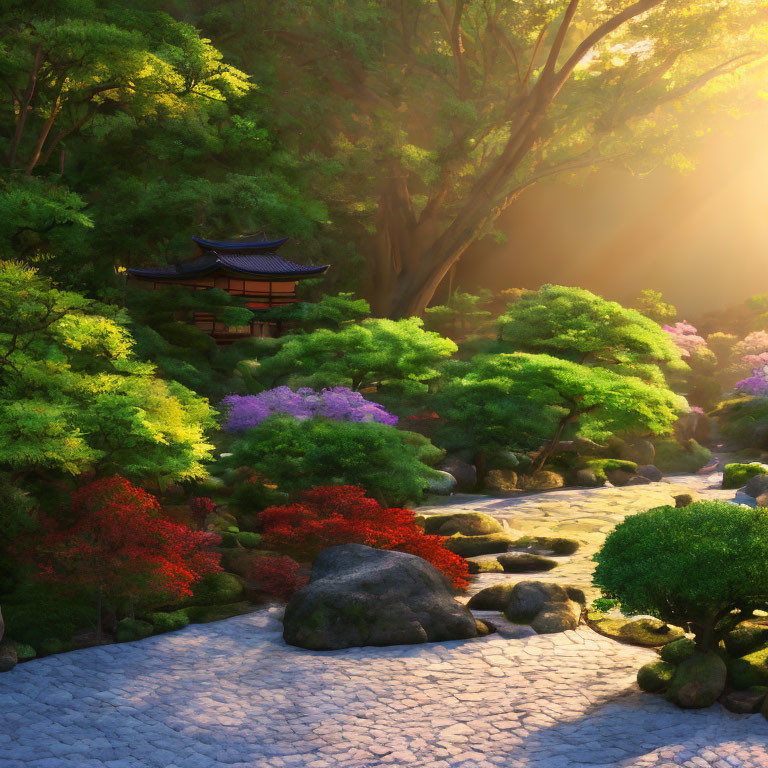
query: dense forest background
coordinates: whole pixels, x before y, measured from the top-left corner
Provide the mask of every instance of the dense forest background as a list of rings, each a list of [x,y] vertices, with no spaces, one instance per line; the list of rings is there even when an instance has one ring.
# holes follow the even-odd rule
[[[0,108],[5,165],[0,192],[0,255],[24,258],[65,285],[102,299],[120,300],[120,268],[188,258],[190,235],[223,236],[259,232],[290,235],[297,259],[334,264],[326,289],[355,289],[370,298],[375,314],[395,317],[422,312],[440,286],[461,283],[470,288],[490,282],[504,257],[504,287],[564,279],[530,270],[531,228],[518,238],[520,220],[536,222],[533,230],[568,230],[567,197],[532,189],[556,180],[581,183],[593,172],[641,177],[661,167],[689,171],[704,136],[757,109],[765,62],[766,10],[760,3],[676,3],[642,0],[613,11],[597,3],[422,2],[418,0],[323,2],[100,2],[92,0],[33,1],[3,4],[3,55],[0,73],[6,96]],[[599,247],[595,228],[587,225],[565,235],[579,244],[586,274]],[[607,259],[639,239],[632,232],[607,253]],[[604,220],[616,210],[606,203]]]

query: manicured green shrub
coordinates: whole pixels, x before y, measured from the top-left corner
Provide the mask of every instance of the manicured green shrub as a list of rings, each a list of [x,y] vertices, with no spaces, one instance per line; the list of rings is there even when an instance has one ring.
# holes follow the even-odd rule
[[[34,648],[30,645],[13,641],[13,645],[16,651],[18,661],[20,662],[29,660],[35,658],[37,654]]]
[[[118,622],[114,634],[116,642],[127,642],[142,639],[151,636],[155,630],[152,624],[143,620],[124,618]]]
[[[237,542],[243,547],[249,549],[256,549],[260,546],[262,539],[261,535],[255,532],[243,531],[237,534]]]
[[[727,660],[728,678],[731,685],[738,690],[743,690],[755,686],[768,685],[768,644],[766,646],[740,658]]]
[[[208,573],[193,588],[194,596],[192,602],[198,605],[224,604],[236,602],[243,592],[243,586],[239,579],[233,574],[225,572]]]
[[[59,638],[50,637],[44,639],[38,644],[37,649],[38,654],[42,656],[62,653],[68,649],[66,642]]]
[[[190,619],[184,608],[173,612],[158,612],[151,614],[150,618],[155,634],[165,633],[182,629],[190,623]]]
[[[592,608],[593,610],[605,613],[619,606],[619,604],[617,600],[610,598],[597,598],[592,603]]]
[[[420,499],[430,479],[438,476],[428,465],[437,461],[442,454],[423,436],[378,423],[342,422],[318,417],[302,420],[286,416],[271,416],[260,424],[248,430],[232,443],[233,463],[238,466],[246,465],[264,475],[284,490],[301,490],[323,485],[336,484],[362,486],[373,496],[389,504],[403,504],[408,501]]]
[[[762,646],[768,643],[768,626],[748,624],[742,624],[726,635],[724,639],[726,650],[731,657],[736,658],[742,657],[755,651]]]
[[[735,447],[747,449],[761,449],[768,448],[768,431],[765,426],[768,422],[768,397],[757,397],[745,396],[721,402],[713,413],[717,420],[722,435]]]
[[[247,613],[254,609],[251,603],[244,601],[224,605],[202,606],[190,606],[184,610],[192,623],[206,623],[220,620]]]
[[[705,651],[715,648],[724,630],[724,620],[731,621],[731,612],[745,605],[761,607],[768,604],[768,512],[763,509],[751,509],[721,501],[704,501],[678,509],[668,505],[628,517],[617,525],[595,557],[597,564],[593,581],[605,595],[619,600],[624,611],[637,614],[651,614],[679,627],[690,623],[700,649]]]
[[[52,637],[68,640],[78,632],[93,629],[96,625],[96,612],[92,604],[81,597],[62,594],[52,589],[50,585],[35,584],[22,587],[12,594],[3,598],[2,607],[6,635],[15,641],[29,645],[39,650],[43,641]]]
[[[686,441],[682,444],[673,439],[657,439],[654,441],[655,451],[654,463],[662,472],[671,474],[682,473],[693,473],[710,463],[712,458],[712,452],[692,439]]]
[[[741,488],[753,477],[760,474],[768,474],[768,468],[757,462],[751,463],[733,463],[725,465],[723,475],[723,482],[722,487],[725,489],[732,489]]]

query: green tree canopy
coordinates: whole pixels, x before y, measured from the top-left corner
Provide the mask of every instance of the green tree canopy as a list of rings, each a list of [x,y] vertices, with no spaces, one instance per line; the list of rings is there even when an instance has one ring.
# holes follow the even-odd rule
[[[665,324],[674,321],[677,316],[677,309],[671,304],[665,302],[662,293],[651,289],[644,289],[637,298],[634,303],[635,308],[642,314],[650,318],[660,324]]]
[[[211,456],[204,432],[214,426],[214,413],[206,401],[178,383],[156,378],[153,365],[136,360],[132,354],[133,340],[122,324],[122,316],[110,317],[102,313],[109,310],[77,294],[57,289],[32,269],[15,262],[0,262],[0,466],[22,473],[37,469],[76,474],[95,467],[104,472],[120,472],[132,477],[163,480],[205,477],[203,462]]]
[[[718,629],[731,629],[734,623],[728,619],[742,620],[752,614],[752,608],[768,608],[768,514],[764,508],[752,509],[722,501],[703,501],[678,509],[666,506],[628,517],[613,530],[596,556],[594,583],[605,595],[619,600],[623,611],[630,613],[651,614],[678,625],[692,624],[699,646],[704,650],[714,649],[719,639]],[[742,614],[730,615],[740,609]]]
[[[542,352],[585,365],[606,367],[621,373],[627,373],[663,385],[664,378],[660,365],[685,370],[679,350],[670,336],[661,329],[657,323],[634,310],[625,308],[616,302],[608,301],[584,289],[560,286],[546,285],[537,291],[525,292],[499,319],[499,338],[502,348],[527,352]]]
[[[542,354],[515,353],[477,356],[469,364],[464,375],[447,383],[439,394],[438,411],[459,434],[448,435],[449,439],[478,451],[493,447],[512,448],[526,450],[539,449],[533,468],[538,470],[556,450],[560,440],[578,436],[599,442],[614,434],[635,431],[656,434],[668,433],[678,415],[686,409],[685,400],[663,387],[604,368],[588,366]]]
[[[275,355],[263,359],[255,376],[271,386],[281,383],[318,388],[329,386],[348,386],[355,390],[385,384],[420,391],[426,390],[426,384],[440,376],[439,365],[456,351],[457,347],[453,342],[423,328],[422,321],[415,317],[402,320],[370,319],[343,327],[338,331],[322,329],[309,333],[286,337]]]
[[[492,299],[490,291],[482,291],[477,294],[472,294],[460,291],[454,291],[445,304],[428,307],[425,311],[425,321],[426,327],[455,339],[462,338],[473,332],[477,331],[490,321],[492,312],[483,308],[490,303]]]
[[[375,314],[399,317],[422,312],[443,277],[476,239],[494,233],[494,221],[528,188],[549,178],[577,178],[595,167],[613,163],[641,173],[663,163],[690,168],[690,144],[710,131],[713,115],[739,114],[752,108],[764,86],[768,25],[762,0],[675,2],[664,0],[527,0],[445,0],[430,3],[358,0],[249,0],[214,5],[198,21],[260,83],[271,102],[278,132],[298,153],[314,162],[315,187],[331,205],[333,226],[351,234],[368,255]]]

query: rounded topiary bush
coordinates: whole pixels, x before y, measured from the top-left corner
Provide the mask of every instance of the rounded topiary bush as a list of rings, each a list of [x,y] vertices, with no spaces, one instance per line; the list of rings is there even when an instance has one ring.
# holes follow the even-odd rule
[[[733,463],[725,465],[723,475],[723,480],[722,487],[725,489],[735,489],[740,488],[746,484],[751,478],[761,474],[768,474],[768,469],[763,464],[756,462],[751,463]]]
[[[154,629],[154,633],[157,634],[179,630],[185,628],[190,622],[190,618],[184,609],[171,612],[156,612],[151,615],[151,622]]]
[[[153,625],[148,622],[136,619],[124,618],[118,622],[115,631],[115,640],[118,642],[127,642],[142,639],[150,636],[155,631]]]
[[[655,661],[647,664],[640,668],[637,675],[637,681],[640,688],[647,692],[656,692],[662,690],[667,687],[674,677],[675,667],[673,664],[663,661]]]
[[[661,507],[627,518],[616,527],[597,554],[594,582],[606,596],[619,600],[625,612],[654,615],[669,623],[690,627],[695,634],[696,655],[712,656],[722,637],[731,629],[741,610],[768,607],[768,509],[752,509],[721,501],[701,501],[683,508]],[[707,679],[708,699],[721,678],[719,671]],[[689,702],[687,692],[671,698],[682,706],[698,706],[699,699],[694,703]],[[686,679],[685,686],[679,681],[669,689],[687,691],[692,682]],[[679,667],[698,669],[691,654]]]
[[[207,574],[193,587],[194,596],[193,603],[200,605],[221,604],[234,603],[239,599],[243,591],[242,582],[233,574],[221,571]]]

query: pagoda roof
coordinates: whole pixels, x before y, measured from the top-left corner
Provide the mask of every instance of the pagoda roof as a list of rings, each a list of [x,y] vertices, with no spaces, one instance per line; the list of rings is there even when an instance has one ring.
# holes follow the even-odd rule
[[[254,238],[242,238],[233,240],[211,241],[196,237],[192,237],[193,241],[204,250],[209,251],[242,252],[241,251],[261,253],[268,252],[276,250],[289,239],[286,237],[275,240],[269,240]]]
[[[301,265],[273,253],[253,254],[243,254],[221,253],[210,249],[205,255],[191,262],[150,269],[127,269],[128,273],[139,278],[174,281],[188,277],[204,276],[219,271],[245,276],[272,278],[295,279],[323,274],[330,265],[314,266]]]

